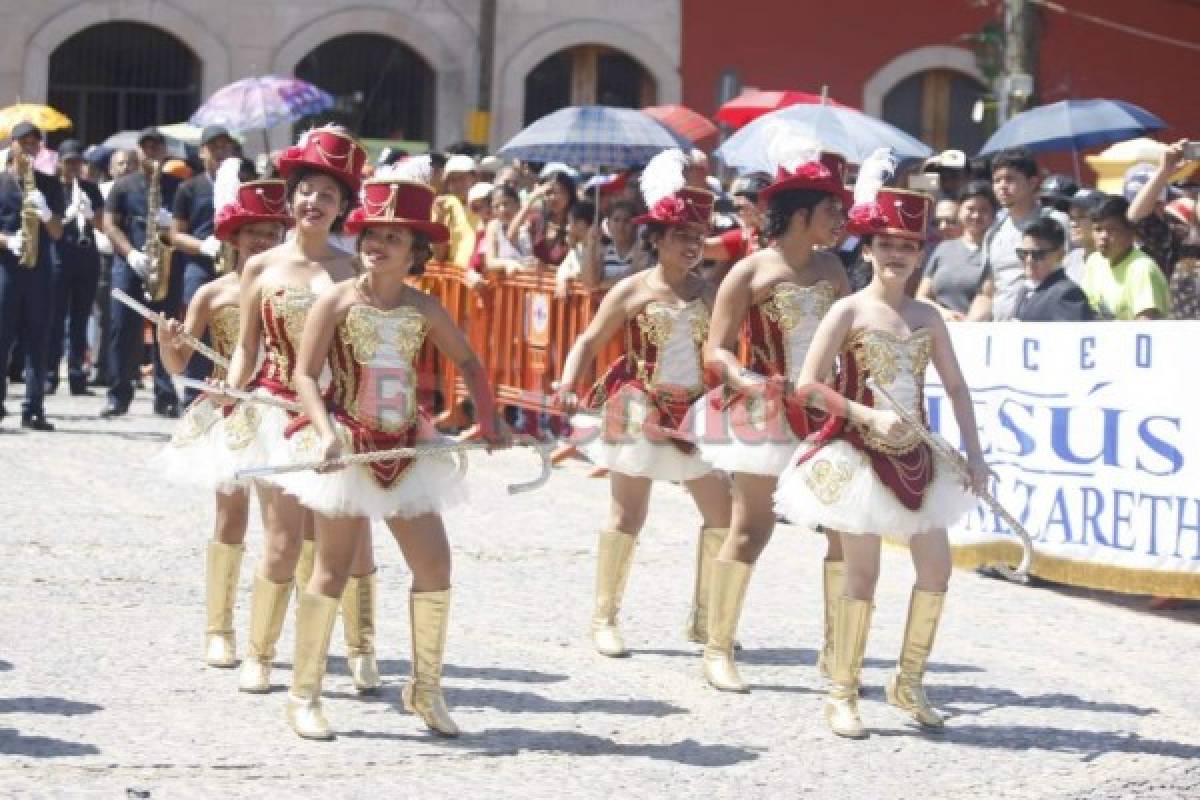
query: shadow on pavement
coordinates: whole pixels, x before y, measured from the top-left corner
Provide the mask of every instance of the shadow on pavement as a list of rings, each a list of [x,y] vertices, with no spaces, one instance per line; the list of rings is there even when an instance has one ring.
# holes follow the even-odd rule
[[[93,429],[60,428],[62,432],[71,434],[105,436],[133,441],[144,441],[166,443],[170,440],[172,434],[152,431],[128,431]]]
[[[818,654],[817,650],[809,648],[746,648],[738,651],[735,658],[738,664],[765,666],[815,666]],[[980,673],[985,671],[982,667],[968,664],[957,664],[933,661],[928,664],[927,673]],[[631,650],[634,655],[642,654],[699,659],[699,652],[667,649]],[[864,667],[871,668],[889,669],[895,667],[895,660],[872,658],[867,658],[864,662]]]
[[[487,680],[542,684],[556,683],[568,680],[569,676],[563,674],[551,673],[525,669],[502,667],[479,667],[448,664],[443,667],[443,677],[478,680]],[[411,662],[403,659],[382,659],[377,662],[381,675],[407,678],[411,669]],[[327,671],[330,674],[348,675],[345,657],[330,656]]]
[[[731,766],[759,758],[759,753],[751,749],[719,744],[704,744],[691,739],[665,744],[623,744],[609,738],[573,731],[535,731],[518,728],[503,728],[467,733],[454,740],[438,739],[427,734],[417,735],[406,733],[379,733],[356,731],[338,734],[348,738],[435,742],[444,747],[469,750],[479,755],[496,756],[515,756],[524,751],[559,753],[568,755],[640,757],[692,766],[713,767]]]
[[[11,670],[13,667],[11,663],[0,659],[0,672],[7,671]]]
[[[0,713],[29,713],[71,716],[94,713],[103,709],[100,705],[55,697],[15,697],[13,698],[0,698]]]
[[[967,686],[944,686],[932,685],[927,688],[934,702],[957,716],[978,716],[999,708],[1010,707],[1048,708],[1139,716],[1149,716],[1159,713],[1158,709],[1144,707],[1128,704],[1088,700],[1072,694],[1058,693],[1024,696],[1008,689],[989,687]],[[957,704],[979,705],[983,707],[962,707]]]
[[[1187,760],[1200,759],[1200,745],[1142,737],[1135,733],[1068,729],[1045,726],[1009,726],[957,725],[951,723],[940,733],[925,735],[914,729],[872,729],[871,734],[885,737],[918,735],[929,741],[983,748],[1023,751],[1037,750],[1080,755],[1085,763],[1115,752],[1165,756]]]
[[[461,688],[447,686],[442,688],[451,707],[477,708],[484,707],[510,712],[527,713],[599,713],[630,716],[664,717],[670,715],[686,713],[687,709],[669,703],[646,699],[595,698],[586,700],[566,701],[554,700],[532,692],[518,692],[495,689]]]
[[[0,755],[20,755],[38,758],[48,758],[93,755],[101,752],[92,745],[61,740],[48,737],[32,736],[21,736],[17,730],[9,728],[0,728]]]

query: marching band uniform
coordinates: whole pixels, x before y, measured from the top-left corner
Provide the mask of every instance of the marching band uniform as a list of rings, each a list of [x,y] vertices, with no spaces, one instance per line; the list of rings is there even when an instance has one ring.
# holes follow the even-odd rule
[[[701,456],[715,468],[725,472],[777,477],[784,472],[813,425],[831,421],[803,405],[790,391],[800,373],[818,325],[838,297],[838,289],[826,279],[806,287],[787,280],[776,284],[767,295],[749,308],[743,326],[749,346],[748,369],[769,379],[761,392],[731,396],[723,386],[713,390],[694,406],[693,413],[698,422]],[[718,636],[706,647],[705,670],[710,683],[725,690],[746,691],[733,662],[733,641],[744,595],[754,566],[735,561],[716,561],[714,566],[715,582],[712,629]],[[767,203],[776,192],[794,190],[823,191],[849,202],[849,194],[844,188],[845,159],[834,153],[822,153],[819,160],[802,164],[793,172],[781,167],[774,182],[761,191],[762,202]],[[845,573],[843,561],[823,561],[824,629],[825,637],[817,667],[825,674],[832,650],[833,600],[841,594]]]
[[[349,453],[365,453],[398,448],[437,445],[444,441],[418,402],[417,360],[429,329],[424,315],[411,305],[384,310],[365,302],[353,306],[336,328],[328,360],[331,379],[324,397],[333,428]],[[443,454],[351,465],[332,472],[292,472],[266,477],[320,515],[404,519],[441,511],[466,499],[461,470],[453,458]],[[440,686],[451,591],[410,592],[412,678],[401,694],[406,709],[421,716],[428,727],[441,735],[454,736],[459,732],[445,705]],[[300,607],[313,607],[312,619],[305,618],[298,624],[294,679],[289,699],[288,719],[299,734],[312,738],[332,738],[319,706],[334,610],[327,597],[304,593]],[[425,234],[434,244],[448,241],[446,226],[431,221],[434,196],[432,188],[416,182],[382,179],[365,182],[360,206],[348,218],[345,231],[352,236],[371,226],[401,226]],[[285,427],[285,462],[320,460],[323,449],[310,420],[302,414]],[[397,392],[381,405],[380,389],[386,385]]]
[[[160,459],[165,475],[176,482],[198,484],[221,494],[245,493],[248,487],[234,482],[229,453],[239,440],[227,425],[225,409],[205,394],[194,401],[185,413]],[[214,539],[208,544],[206,575],[206,598],[207,616],[205,661],[211,666],[232,667],[237,663],[233,625],[233,609],[244,544],[231,545]],[[241,226],[262,222],[289,225],[292,221],[286,206],[286,185],[281,180],[248,182],[235,189],[235,201],[223,205],[216,217],[214,235],[222,242],[230,242]],[[227,360],[231,358],[239,337],[240,313],[236,302],[211,309],[208,330],[212,347]],[[230,179],[237,186],[238,162],[230,160],[217,176],[218,184]],[[225,368],[211,364],[212,380],[225,380]],[[228,277],[236,286],[237,274]]]
[[[780,476],[775,508],[797,524],[836,530],[844,535],[877,534],[906,543],[914,535],[949,527],[975,506],[975,500],[952,470],[936,459],[933,449],[914,432],[900,443],[884,441],[865,428],[849,422],[813,438],[807,451]],[[885,410],[891,406],[872,389],[872,384],[885,388],[907,412],[925,424],[923,385],[932,345],[931,331],[922,327],[904,339],[885,331],[862,328],[850,332],[839,355],[835,387],[845,398]],[[941,613],[944,594],[913,589],[898,670],[885,689],[888,702],[911,712],[923,726],[940,727],[943,721],[927,701],[921,683]],[[862,736],[857,713],[858,686],[872,609],[872,602],[841,596],[836,607],[832,683],[825,713],[835,731]],[[859,236],[885,234],[924,241],[931,202],[925,195],[882,188],[873,204],[858,206],[851,211],[850,229]]]
[[[624,323],[625,352],[590,392],[584,404],[600,410],[600,419],[578,415],[571,420],[576,429],[597,431],[581,448],[593,463],[616,473],[665,481],[687,482],[712,474],[712,467],[704,461],[690,433],[685,432],[690,407],[704,392],[702,348],[708,333],[710,312],[702,297],[679,306],[653,300]],[[636,536],[627,532],[606,529],[599,537],[594,610],[591,626],[593,645],[604,655],[619,656],[627,653],[616,619],[635,552]],[[712,563],[728,532],[728,528],[702,527],[698,538],[693,600],[685,633],[691,642],[707,642]],[[684,187],[662,197],[647,213],[632,220],[636,225],[655,224],[671,227],[698,223],[708,228],[714,196],[705,190]]]
[[[294,379],[303,326],[317,294],[307,287],[280,286],[264,290],[260,308],[264,357],[251,385],[255,394],[289,402],[297,402]],[[269,691],[270,668],[294,583],[298,594],[297,627],[307,627],[305,612],[314,610],[305,603],[304,586],[313,570],[313,547],[304,543],[293,581],[278,584],[256,575],[253,595],[248,654],[242,668],[239,689],[256,694]],[[298,413],[265,403],[239,402],[224,423],[232,470],[286,461],[290,449],[286,436]],[[347,187],[352,197],[357,194],[367,153],[356,140],[338,130],[323,128],[308,132],[298,145],[287,148],[279,158],[279,172],[284,179],[301,168],[324,172]],[[345,596],[344,630],[349,648],[348,665],[357,691],[364,693],[377,691],[380,683],[374,648],[375,579],[373,573],[349,582]]]

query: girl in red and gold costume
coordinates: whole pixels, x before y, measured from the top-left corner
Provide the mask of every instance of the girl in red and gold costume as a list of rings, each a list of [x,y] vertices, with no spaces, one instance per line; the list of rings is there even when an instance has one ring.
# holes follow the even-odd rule
[[[295,401],[299,342],[306,318],[318,296],[358,273],[353,258],[330,245],[330,236],[354,204],[367,152],[340,128],[319,128],[306,133],[297,145],[283,151],[277,167],[286,181],[296,235],[288,241],[248,261],[241,281],[239,338],[227,379],[234,388],[252,387],[256,393],[280,400]],[[241,670],[239,689],[261,694],[270,690],[270,671],[295,576],[303,583],[311,567],[300,566],[305,531],[312,528],[311,513],[267,479],[258,483],[266,530],[265,553],[254,582],[248,653]],[[374,651],[375,578],[369,536],[364,534],[345,599],[344,618],[350,671],[357,691],[375,692],[380,684]],[[239,402],[225,424],[236,441],[230,452],[235,468],[286,460],[284,433],[297,414],[265,403]],[[251,381],[260,344],[266,354]]]
[[[435,192],[425,184],[389,178],[367,181],[360,206],[348,218],[347,232],[358,235],[357,248],[365,274],[333,287],[316,301],[305,325],[295,382],[306,413],[288,425],[288,461],[331,460],[347,454],[432,444],[442,441],[418,402],[416,360],[427,338],[459,368],[476,407],[482,438],[499,446],[507,437],[498,423],[485,372],[459,328],[435,298],[407,285],[406,277],[422,273],[433,244],[448,241],[447,227],[431,221]],[[317,568],[301,596],[292,687],[288,701],[288,720],[298,736],[331,740],[334,735],[320,705],[320,695],[331,631],[343,589],[364,540],[369,518],[382,518],[393,533],[413,575],[409,603],[412,641],[412,678],[402,692],[403,704],[437,734],[456,737],[460,730],[449,715],[440,687],[450,599],[451,556],[440,511],[461,497],[461,474],[450,456],[431,454],[409,459],[380,461],[318,472],[288,473],[275,478],[284,491],[316,514]],[[317,381],[327,367],[333,376],[323,395]]]
[[[247,487],[234,482],[228,455],[230,442],[222,406],[210,395],[197,399],[183,417],[161,458],[166,477],[179,483],[198,484],[216,492],[215,534],[207,549],[206,590],[207,617],[205,659],[209,666],[228,668],[237,665],[233,620],[233,610],[248,518],[249,498]],[[208,331],[213,349],[227,359],[232,356],[238,339],[240,278],[246,261],[280,244],[291,220],[286,208],[286,185],[281,181],[256,181],[240,184],[241,158],[230,158],[221,165],[214,180],[215,237],[227,246],[228,273],[201,288],[189,304],[184,322],[171,319],[160,325],[159,344],[163,364],[171,374],[182,374],[193,352],[180,334],[200,338]],[[214,364],[211,380],[224,381],[225,370]]]
[[[938,462],[932,449],[913,431],[895,425],[889,435],[850,420],[830,437],[815,437],[810,448],[780,477],[775,506],[794,522],[840,532],[846,565],[845,589],[836,602],[832,684],[825,706],[826,721],[836,735],[858,738],[866,735],[857,707],[858,689],[879,567],[881,536],[908,543],[916,574],[897,672],[885,687],[888,702],[910,712],[921,726],[940,728],[944,721],[927,700],[921,683],[939,621],[952,566],[946,530],[976,503],[949,465]],[[864,253],[875,274],[867,288],[835,304],[818,327],[799,378],[801,382],[823,379],[837,367],[835,386],[847,400],[882,409],[891,408],[878,389],[885,389],[908,413],[924,421],[923,385],[927,364],[932,360],[952,406],[966,446],[969,472],[974,488],[982,487],[987,471],[980,449],[971,401],[942,317],[933,305],[912,299],[905,292],[906,282],[921,263],[932,201],[926,195],[881,188],[874,201],[855,206],[850,215],[850,231],[864,238]]]
[[[695,642],[707,641],[709,560],[724,540],[729,528],[730,502],[727,482],[703,461],[688,433],[680,431],[692,403],[704,393],[701,348],[708,331],[712,290],[694,269],[702,257],[714,197],[704,189],[683,188],[687,157],[678,150],[668,150],[651,160],[640,179],[650,211],[633,222],[645,226],[645,237],[658,256],[654,268],[620,280],[606,295],[586,331],[577,339],[564,365],[558,400],[569,413],[578,405],[577,382],[600,348],[623,329],[627,353],[614,364],[590,394],[588,405],[602,410],[600,422],[576,420],[577,426],[595,435],[583,448],[595,464],[610,470],[612,500],[608,524],[599,539],[595,602],[591,631],[594,647],[605,656],[622,656],[628,653],[616,621],[638,535],[645,521],[652,481],[681,481],[691,493],[702,516],[693,606],[687,634]]]
[[[756,560],[769,541],[776,522],[771,503],[777,480],[809,431],[812,416],[803,399],[791,393],[818,324],[837,298],[850,292],[845,272],[836,256],[821,249],[834,245],[842,234],[849,194],[844,185],[845,159],[835,154],[821,154],[812,141],[783,135],[771,143],[771,157],[779,166],[775,181],[759,193],[766,208],[766,234],[772,244],[737,263],[720,284],[705,353],[709,372],[723,384],[696,406],[701,454],[713,467],[731,475],[733,488],[732,531],[713,561],[712,618],[703,666],[708,683],[723,691],[747,692],[733,659],[734,639],[743,601]],[[831,623],[829,598],[840,594],[843,571],[839,543],[831,539],[825,564],[826,640],[820,663],[824,671]],[[744,326],[749,344],[748,366],[741,365],[738,352]]]

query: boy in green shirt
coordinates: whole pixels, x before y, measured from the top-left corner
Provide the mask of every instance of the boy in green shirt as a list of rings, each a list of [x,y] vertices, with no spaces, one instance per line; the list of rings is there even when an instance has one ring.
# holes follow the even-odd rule
[[[1166,278],[1156,263],[1134,244],[1135,232],[1127,217],[1128,203],[1123,197],[1108,197],[1091,212],[1097,250],[1086,259],[1081,287],[1101,318],[1127,320],[1165,318],[1169,310],[1169,296]]]

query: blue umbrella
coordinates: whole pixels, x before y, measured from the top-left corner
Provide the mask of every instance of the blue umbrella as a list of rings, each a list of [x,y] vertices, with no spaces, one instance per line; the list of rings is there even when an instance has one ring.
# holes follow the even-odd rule
[[[1017,115],[1000,127],[987,141],[979,154],[984,155],[1012,147],[1025,147],[1032,152],[1077,151],[1096,146],[1127,140],[1167,127],[1163,120],[1135,105],[1121,101],[1104,99],[1066,100],[1034,108]]]
[[[334,106],[334,100],[329,94],[311,84],[293,77],[259,76],[241,80],[217,90],[188,120],[195,126],[222,125],[234,131],[267,129],[286,122],[293,122],[307,116],[328,110]]]
[[[575,166],[589,165],[615,167],[628,167],[646,164],[657,153],[673,147],[689,148],[691,144],[639,110],[601,106],[571,106],[552,113],[536,121],[519,133],[497,152],[502,157],[541,162],[556,161]]]
[[[800,104],[786,107],[757,118],[738,131],[713,153],[727,165],[743,173],[757,171],[773,174],[776,166],[768,159],[768,145],[782,130],[817,141],[823,149],[840,153],[852,163],[861,163],[878,148],[889,147],[901,158],[926,158],[933,152],[928,146],[892,125],[851,108],[833,104]]]

